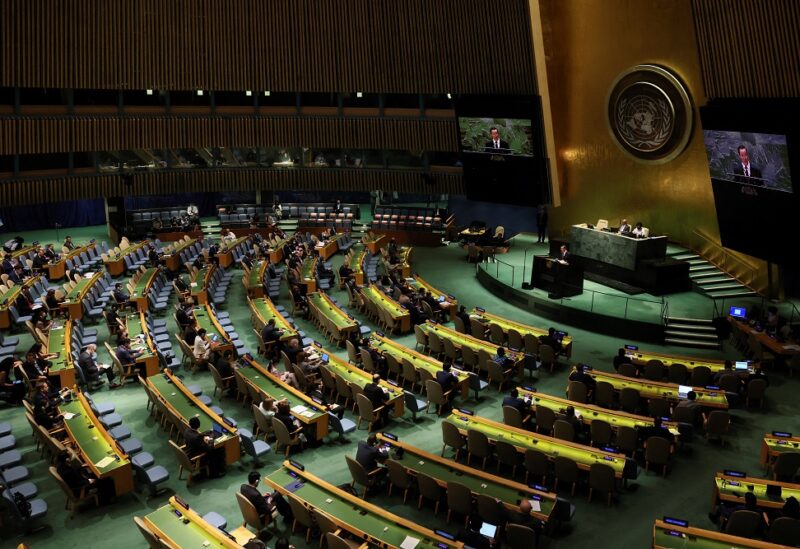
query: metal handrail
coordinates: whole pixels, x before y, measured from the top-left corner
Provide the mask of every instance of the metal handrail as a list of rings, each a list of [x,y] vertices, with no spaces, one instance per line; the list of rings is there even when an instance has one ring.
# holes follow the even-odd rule
[[[718,263],[705,256],[696,249],[691,248],[702,257],[731,276],[744,285],[760,294],[753,286],[754,280],[760,268],[750,262],[717,243],[699,229],[695,229],[693,233],[706,243],[716,250],[722,253],[722,257],[723,261]],[[749,282],[737,277],[730,272],[731,266],[728,264],[733,262],[748,268]]]
[[[646,299],[603,292],[598,290],[584,289],[584,293],[591,293],[590,312],[594,312],[594,303],[596,295],[607,296],[616,299],[625,299],[625,307],[624,318],[628,318],[629,303],[633,302],[648,303],[660,305],[661,315],[661,323],[665,324],[669,306],[668,302],[663,297],[659,300]],[[511,286],[515,288],[516,275],[516,271],[519,267],[495,258],[494,262],[496,266],[495,271],[495,277],[499,279],[500,264],[507,266],[511,269]],[[481,262],[475,268],[483,268],[488,274],[489,270],[489,262]],[[569,298],[562,297],[559,301],[563,304],[564,300]]]

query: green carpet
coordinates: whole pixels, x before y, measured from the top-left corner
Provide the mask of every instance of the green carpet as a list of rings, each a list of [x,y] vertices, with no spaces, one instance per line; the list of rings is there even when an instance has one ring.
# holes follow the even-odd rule
[[[733,410],[733,425],[728,447],[707,443],[699,436],[686,453],[676,456],[666,478],[643,472],[609,509],[600,497],[590,504],[586,502],[587,489],[582,485],[575,496],[560,492],[578,506],[575,520],[554,537],[542,537],[542,546],[556,548],[649,547],[653,520],[666,515],[681,517],[702,528],[712,527],[707,519],[713,474],[725,468],[734,468],[761,477],[758,459],[761,436],[771,430],[795,430],[800,405],[795,396],[797,383],[780,373],[771,375],[767,406],[762,410]],[[132,516],[143,516],[164,503],[175,492],[202,513],[213,510],[225,516],[230,530],[243,523],[234,494],[252,467],[249,456],[230,467],[225,478],[199,481],[190,488],[177,478],[177,466],[167,448],[167,436],[145,411],[146,393],[135,383],[117,391],[101,390],[94,396],[98,402],[113,402],[134,435],[170,474],[167,494],[149,500],[144,493],[128,494],[112,505],[100,508],[84,507],[71,521],[64,509],[64,497],[47,472],[47,467],[33,446],[30,431],[19,408],[0,409],[0,421],[10,421],[32,478],[49,507],[45,529],[24,538],[33,548],[87,546],[145,547],[145,542],[133,524]],[[455,296],[468,307],[479,305],[491,312],[545,328],[551,323],[488,294],[475,280],[475,266],[466,262],[464,251],[453,245],[447,247],[415,249],[413,257],[414,270],[436,287]],[[355,453],[355,443],[366,436],[366,430],[351,434],[347,443],[332,442],[294,456],[310,471],[336,485],[351,481],[342,455]],[[575,337],[573,360],[588,363],[599,369],[610,370],[612,357],[623,341],[560,325]],[[441,449],[441,430],[436,415],[427,415],[415,425],[409,417],[392,421],[388,429],[405,441],[437,454]],[[429,527],[457,530],[457,525],[445,525],[444,512],[435,517],[428,506],[418,511],[411,497],[407,506],[396,494],[391,499],[383,492],[372,495],[370,501],[392,512]],[[252,350],[256,347],[243,289],[237,275],[231,285],[225,306],[238,333]],[[552,374],[543,371],[537,384],[538,391],[562,396],[569,370],[564,364]],[[494,389],[484,391],[481,402],[464,402],[480,415],[501,421],[500,396]],[[252,426],[250,411],[232,399],[216,397],[214,401],[243,426]],[[209,372],[184,373],[187,382],[200,384],[208,395],[212,395],[213,383]],[[69,230],[75,241],[106,237],[104,227]],[[280,466],[283,456],[269,454],[259,470],[265,474]],[[726,346],[722,353],[697,350],[696,355],[736,357],[736,353]],[[298,324],[309,336],[324,340],[311,324],[298,319]],[[39,232],[35,236],[25,233],[26,240],[50,241],[56,234]],[[687,354],[686,349],[648,345],[643,348]],[[307,546],[302,536],[294,535],[291,541],[298,547],[317,547],[317,539]],[[32,341],[27,334],[21,334],[20,350],[28,347]],[[413,334],[397,338],[400,342],[413,347]],[[101,342],[108,336],[105,326],[99,325]],[[279,302],[288,306],[285,284]],[[345,292],[333,291],[334,295],[346,304]],[[336,268],[342,260],[339,254],[333,260]],[[20,541],[18,536],[5,545],[9,546]]]

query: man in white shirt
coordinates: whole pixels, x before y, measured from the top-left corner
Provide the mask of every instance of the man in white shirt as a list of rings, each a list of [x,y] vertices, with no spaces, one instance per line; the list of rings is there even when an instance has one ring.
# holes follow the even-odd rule
[[[645,235],[645,231],[641,222],[637,222],[637,223],[632,232],[631,231],[631,235],[637,238],[643,238],[647,235]]]
[[[236,235],[229,229],[225,230],[223,230],[222,239],[223,241],[227,242],[231,242],[236,240]]]
[[[207,363],[211,353],[211,345],[205,337],[207,332],[206,330],[201,328],[197,333],[194,341],[193,350],[193,354],[198,364],[205,364]]]

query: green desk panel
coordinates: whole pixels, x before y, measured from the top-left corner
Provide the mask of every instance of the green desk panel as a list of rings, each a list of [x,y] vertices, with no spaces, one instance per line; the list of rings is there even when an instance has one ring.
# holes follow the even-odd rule
[[[300,405],[310,409],[309,404],[268,377],[262,374],[255,368],[248,366],[244,366],[237,371],[262,391],[277,401],[285,399],[288,401],[290,408]],[[303,421],[313,422],[328,412],[318,410],[313,416],[307,418],[303,417]]]
[[[183,519],[175,514],[176,508],[168,504],[147,515],[147,519],[160,529],[163,534],[175,543],[182,549],[205,549],[209,547],[222,548],[226,547],[223,543],[211,537],[202,526],[192,521],[184,524]]]
[[[63,403],[58,407],[62,413],[69,412],[77,415],[65,421],[86,458],[94,464],[101,473],[105,474],[121,466],[128,464],[128,460],[115,460],[102,468],[98,467],[97,463],[107,457],[116,457],[116,452],[97,429],[80,402],[76,399],[68,403]]]

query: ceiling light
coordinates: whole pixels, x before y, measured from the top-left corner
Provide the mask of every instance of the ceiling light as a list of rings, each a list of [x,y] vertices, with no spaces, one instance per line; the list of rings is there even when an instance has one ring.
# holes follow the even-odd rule
[[[361,92],[356,92],[356,96],[357,98],[361,98],[363,97],[363,93]]]
[[[152,96],[154,92],[153,93],[153,89],[148,89],[147,88],[146,93],[148,96]]]
[[[269,91],[264,91],[264,95],[265,97],[269,97],[271,94],[271,92]]]
[[[197,96],[202,96],[204,95],[204,91],[202,90],[197,90],[196,93]]]
[[[247,97],[251,97],[252,95],[252,91],[250,90],[246,90],[245,93]]]

